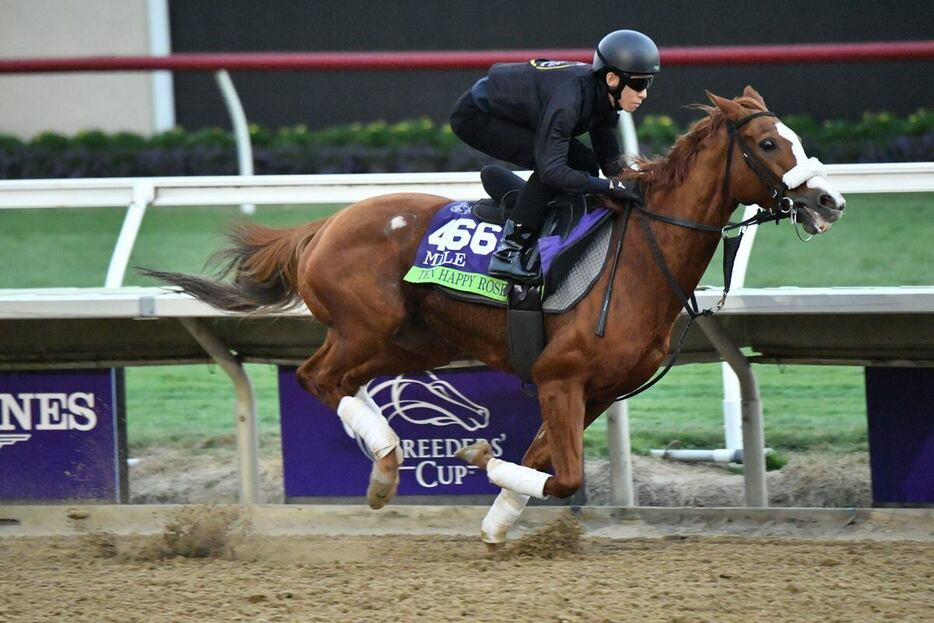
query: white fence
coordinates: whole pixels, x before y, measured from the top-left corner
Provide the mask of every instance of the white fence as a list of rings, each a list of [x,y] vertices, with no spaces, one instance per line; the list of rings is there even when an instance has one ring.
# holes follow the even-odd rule
[[[121,283],[146,207],[153,206],[349,203],[373,196],[395,192],[429,192],[457,199],[476,199],[485,195],[476,172],[461,173],[246,176],[74,179],[0,181],[0,209],[65,207],[70,208],[111,206],[127,207],[127,214],[111,260],[104,285],[117,288]],[[934,192],[934,162],[911,163],[828,165],[828,176],[841,193],[897,192]],[[741,271],[736,277],[742,281]]]

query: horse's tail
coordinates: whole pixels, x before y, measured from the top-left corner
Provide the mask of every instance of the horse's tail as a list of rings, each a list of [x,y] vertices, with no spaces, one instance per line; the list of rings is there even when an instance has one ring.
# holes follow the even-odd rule
[[[288,229],[276,229],[250,223],[239,225],[227,233],[228,245],[210,257],[205,266],[214,268],[213,278],[139,268],[139,273],[179,287],[183,291],[221,310],[243,312],[286,310],[301,303],[297,292],[298,266],[299,258],[307,245],[328,220],[322,219],[312,223]],[[232,282],[220,281],[232,273]]]

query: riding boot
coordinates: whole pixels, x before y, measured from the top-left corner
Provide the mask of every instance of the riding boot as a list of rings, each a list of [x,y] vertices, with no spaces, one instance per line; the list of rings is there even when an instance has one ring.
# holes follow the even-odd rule
[[[493,253],[489,267],[489,275],[523,282],[533,282],[541,280],[539,255],[534,247],[537,240],[537,233],[534,229],[510,219],[505,223],[502,237],[496,249]]]

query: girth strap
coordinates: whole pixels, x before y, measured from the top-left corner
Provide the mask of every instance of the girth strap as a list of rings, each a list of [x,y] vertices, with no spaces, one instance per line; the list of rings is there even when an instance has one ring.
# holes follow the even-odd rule
[[[514,372],[526,383],[532,383],[532,367],[545,347],[544,317],[542,309],[542,286],[511,282],[508,293],[507,318],[507,343]]]

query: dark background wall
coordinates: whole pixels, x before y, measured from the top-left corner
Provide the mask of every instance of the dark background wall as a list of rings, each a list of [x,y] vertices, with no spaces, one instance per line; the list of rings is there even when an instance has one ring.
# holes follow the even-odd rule
[[[931,3],[922,1],[834,0],[655,0],[642,2],[551,0],[396,1],[352,0],[171,0],[170,7],[173,52],[292,51],[461,50],[592,47],[608,31],[629,27],[649,34],[660,47],[848,42],[931,39],[933,34]],[[681,121],[698,117],[683,105],[704,101],[705,88],[727,97],[739,94],[746,83],[754,85],[778,114],[807,113],[819,118],[857,118],[864,111],[907,113],[934,102],[934,62],[830,63],[720,67],[664,67],[651,91],[648,104],[636,115],[665,113]],[[442,122],[456,98],[484,71],[343,72],[239,72],[232,75],[250,121],[271,127],[303,123],[313,128],[355,121],[396,121],[425,115]],[[229,124],[214,78],[208,73],[177,73],[175,79],[177,119],[186,128]]]

